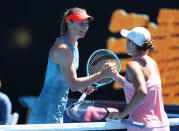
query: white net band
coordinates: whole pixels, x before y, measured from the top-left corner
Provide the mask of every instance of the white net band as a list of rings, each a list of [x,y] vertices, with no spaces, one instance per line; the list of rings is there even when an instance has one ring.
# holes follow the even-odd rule
[[[127,127],[119,122],[90,122],[88,123],[72,123],[56,124],[36,124],[20,125],[2,125],[0,126],[0,130],[7,131],[55,131],[59,130],[68,131],[83,130],[102,130],[119,129],[124,129]]]
[[[36,124],[18,125],[0,125],[0,130],[5,131],[57,131],[61,130],[66,131],[72,131],[79,130],[77,131],[84,130],[111,130],[120,129],[124,129],[127,127],[119,122],[90,122],[88,123],[73,123],[55,124]],[[179,126],[179,118],[173,118],[169,119],[170,123],[170,126]]]

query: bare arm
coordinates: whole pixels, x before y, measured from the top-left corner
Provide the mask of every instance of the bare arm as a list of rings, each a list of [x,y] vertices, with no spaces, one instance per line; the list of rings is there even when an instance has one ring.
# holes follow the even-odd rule
[[[114,112],[109,114],[109,117],[112,119],[121,119],[128,115],[130,113],[138,107],[144,99],[147,94],[147,89],[145,81],[144,75],[141,68],[137,63],[133,62],[132,62],[128,64],[127,65],[127,71],[129,75],[128,74],[129,78],[128,78],[134,85],[135,89],[135,93],[130,102],[125,108],[123,111],[123,112],[118,113]]]
[[[145,81],[144,75],[141,68],[137,63],[133,62],[132,62],[128,64],[127,65],[127,71],[129,75],[130,73],[130,78],[132,82],[134,85],[135,89],[135,93],[129,104],[127,105],[123,112],[124,116],[128,115],[131,112],[139,106],[144,99],[147,94],[147,89]]]
[[[118,74],[117,74],[112,78],[123,87],[124,83],[124,77],[122,75]]]
[[[160,74],[160,73],[157,63],[155,61],[154,65],[155,64],[156,69],[158,73],[159,78],[161,79]]]
[[[52,48],[50,52],[50,57],[52,60],[54,62],[59,65],[65,80],[66,80],[69,85],[71,90],[74,91],[75,91],[79,90],[83,88],[88,88],[86,87],[90,86],[97,81],[98,81],[103,78],[103,77],[111,74],[111,69],[108,67],[106,67],[106,70],[102,72],[99,72],[93,75],[87,77],[83,77],[79,78],[78,79],[76,71],[73,64],[73,56],[70,49],[69,48],[66,44],[62,43],[63,44],[55,44]]]

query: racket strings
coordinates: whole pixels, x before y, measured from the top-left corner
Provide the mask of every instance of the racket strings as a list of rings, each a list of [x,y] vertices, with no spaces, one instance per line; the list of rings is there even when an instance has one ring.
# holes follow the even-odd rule
[[[105,64],[106,63],[115,63],[117,68],[119,68],[119,64],[117,60],[116,59],[113,54],[112,54],[107,51],[100,51],[102,52],[98,52],[92,56],[89,62],[88,67],[88,74],[91,75],[101,71],[103,67]],[[111,78],[104,78],[99,81],[95,83],[102,84],[108,83],[114,80]]]
[[[69,108],[67,112],[68,116],[73,120],[82,122],[93,121],[100,121],[106,118],[106,117],[108,113],[107,109],[102,105],[100,104],[89,101],[82,101],[84,102],[80,102],[76,103]]]
[[[84,118],[83,118],[85,114],[87,111],[87,107],[88,107],[86,103],[81,104],[83,103],[77,103],[73,105],[68,109],[68,113],[71,118],[72,119],[76,121],[84,121]]]

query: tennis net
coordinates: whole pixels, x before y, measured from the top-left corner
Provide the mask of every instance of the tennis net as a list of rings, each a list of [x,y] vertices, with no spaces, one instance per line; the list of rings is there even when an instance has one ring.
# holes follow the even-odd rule
[[[73,123],[55,124],[36,124],[18,125],[0,125],[0,130],[5,131],[60,131],[58,130],[67,131],[77,131],[94,130],[103,130],[101,131],[110,130],[125,130],[126,128],[126,126],[122,124],[118,121],[113,121],[111,122],[99,122],[77,123]],[[170,130],[173,131],[179,131],[179,118],[171,118],[170,120],[169,118],[170,124]]]

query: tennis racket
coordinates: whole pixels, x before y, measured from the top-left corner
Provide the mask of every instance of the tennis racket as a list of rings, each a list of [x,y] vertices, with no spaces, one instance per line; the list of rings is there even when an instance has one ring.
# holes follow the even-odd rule
[[[120,72],[120,66],[121,68],[120,62],[117,56],[112,52],[106,49],[101,49],[97,50],[93,53],[92,54],[89,58],[87,62],[86,69],[87,76],[89,76],[101,71],[102,69],[106,62],[107,63],[115,63],[116,67],[117,67],[117,71]],[[106,85],[111,83],[114,80],[111,78],[104,78],[100,80],[93,84],[95,88],[99,88],[98,87]],[[86,92],[82,94],[78,101],[83,101],[86,97],[90,91],[86,91]]]
[[[67,112],[67,116],[72,120],[78,122],[94,122],[105,121],[108,116],[108,115],[110,112],[107,107],[99,103],[97,103],[93,101],[79,101],[75,103],[74,103],[68,107]],[[133,122],[126,119],[122,119],[124,120],[121,120],[121,123],[126,125],[133,126],[139,128],[143,128],[144,126],[144,124],[143,123]],[[76,106],[78,106],[78,110],[76,112]]]

